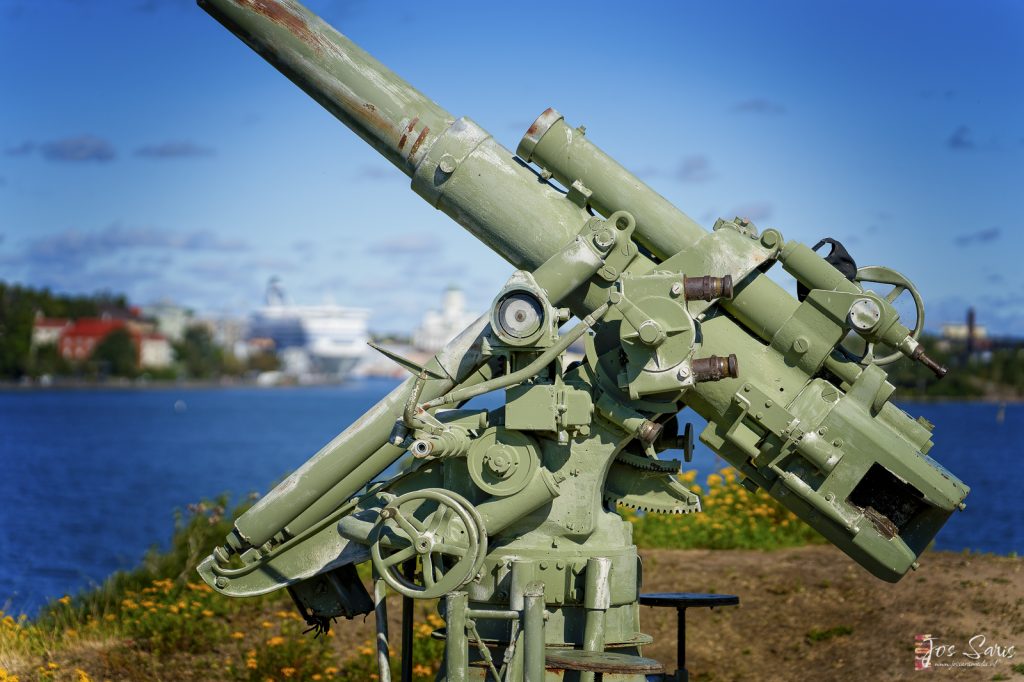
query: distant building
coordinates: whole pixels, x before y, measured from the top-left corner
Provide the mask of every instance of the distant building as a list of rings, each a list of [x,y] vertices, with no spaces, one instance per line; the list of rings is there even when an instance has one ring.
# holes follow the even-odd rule
[[[114,331],[128,328],[123,320],[83,318],[73,322],[61,333],[58,346],[61,356],[70,361],[77,362],[88,360],[92,355],[97,345],[107,336]]]
[[[46,345],[58,345],[62,331],[73,323],[69,320],[64,318],[44,318],[41,313],[37,313],[34,320],[31,339],[31,347],[36,348]]]
[[[413,346],[419,350],[433,353],[438,351],[476,319],[479,315],[466,311],[465,297],[462,291],[455,287],[449,287],[443,294],[441,310],[430,310],[425,313],[419,326],[415,331],[413,337]]]
[[[169,367],[173,364],[174,356],[172,345],[169,339],[160,334],[153,333],[141,336],[138,341],[139,347],[139,366],[145,369],[161,369]]]
[[[82,362],[91,358],[98,344],[112,332],[123,329],[128,332],[136,348],[138,367],[145,369],[160,369],[170,366],[173,361],[172,347],[167,338],[150,330],[152,325],[140,324],[131,319],[93,318],[82,318],[74,320],[37,317],[33,325],[32,340],[33,346],[55,343],[61,356],[71,362]]]
[[[191,310],[175,304],[167,300],[163,300],[154,304],[143,307],[141,311],[142,315],[155,321],[157,331],[173,343],[180,342],[184,337],[185,331],[192,322],[193,314]]]
[[[943,324],[941,328],[941,337],[949,341],[966,342],[970,337],[975,341],[988,338],[987,328],[982,325],[974,325],[972,338],[968,324],[958,323],[951,323],[949,324]]]

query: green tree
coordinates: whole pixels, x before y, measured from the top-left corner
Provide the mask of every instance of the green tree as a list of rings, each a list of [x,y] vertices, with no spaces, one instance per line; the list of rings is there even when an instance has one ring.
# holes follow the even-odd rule
[[[182,363],[188,376],[194,378],[209,378],[220,375],[223,367],[221,350],[215,343],[209,330],[202,326],[193,326],[186,331],[182,341],[175,345],[175,353],[178,361]]]
[[[92,359],[100,372],[116,376],[134,377],[138,372],[137,361],[137,349],[130,333],[125,329],[116,329],[108,334],[98,343],[93,352]]]

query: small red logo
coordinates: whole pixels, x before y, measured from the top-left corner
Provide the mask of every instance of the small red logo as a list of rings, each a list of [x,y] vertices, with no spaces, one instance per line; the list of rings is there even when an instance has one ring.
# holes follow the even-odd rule
[[[931,669],[931,661],[933,649],[933,636],[930,634],[915,634],[914,661],[914,669],[918,671],[923,670]]]

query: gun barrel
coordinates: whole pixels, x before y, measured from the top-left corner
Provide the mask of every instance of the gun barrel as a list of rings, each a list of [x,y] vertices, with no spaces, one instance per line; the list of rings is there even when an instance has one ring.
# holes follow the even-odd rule
[[[198,0],[201,7],[236,35],[391,162],[409,175],[430,144],[453,120],[449,113],[414,88],[334,29],[297,3],[284,0]]]

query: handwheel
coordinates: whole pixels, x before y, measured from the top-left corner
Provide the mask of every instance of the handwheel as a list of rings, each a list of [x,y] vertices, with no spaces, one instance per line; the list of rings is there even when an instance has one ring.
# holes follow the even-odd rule
[[[463,586],[475,577],[486,554],[487,536],[480,516],[466,499],[451,491],[430,488],[404,494],[393,500],[381,511],[379,519],[371,534],[370,554],[374,568],[390,587],[401,594],[415,598],[438,598]],[[419,580],[402,575],[401,564],[418,556],[421,566]]]
[[[854,280],[860,284],[869,283],[892,285],[893,289],[883,297],[889,304],[893,304],[903,293],[909,292],[915,302],[916,321],[911,331],[911,338],[918,339],[924,327],[925,313],[923,301],[915,286],[905,276],[890,268],[882,266],[867,266],[858,269]],[[852,333],[841,343],[840,350],[846,357],[862,365],[887,365],[905,356],[898,350],[880,357],[874,357],[876,343],[866,341],[856,333]]]

